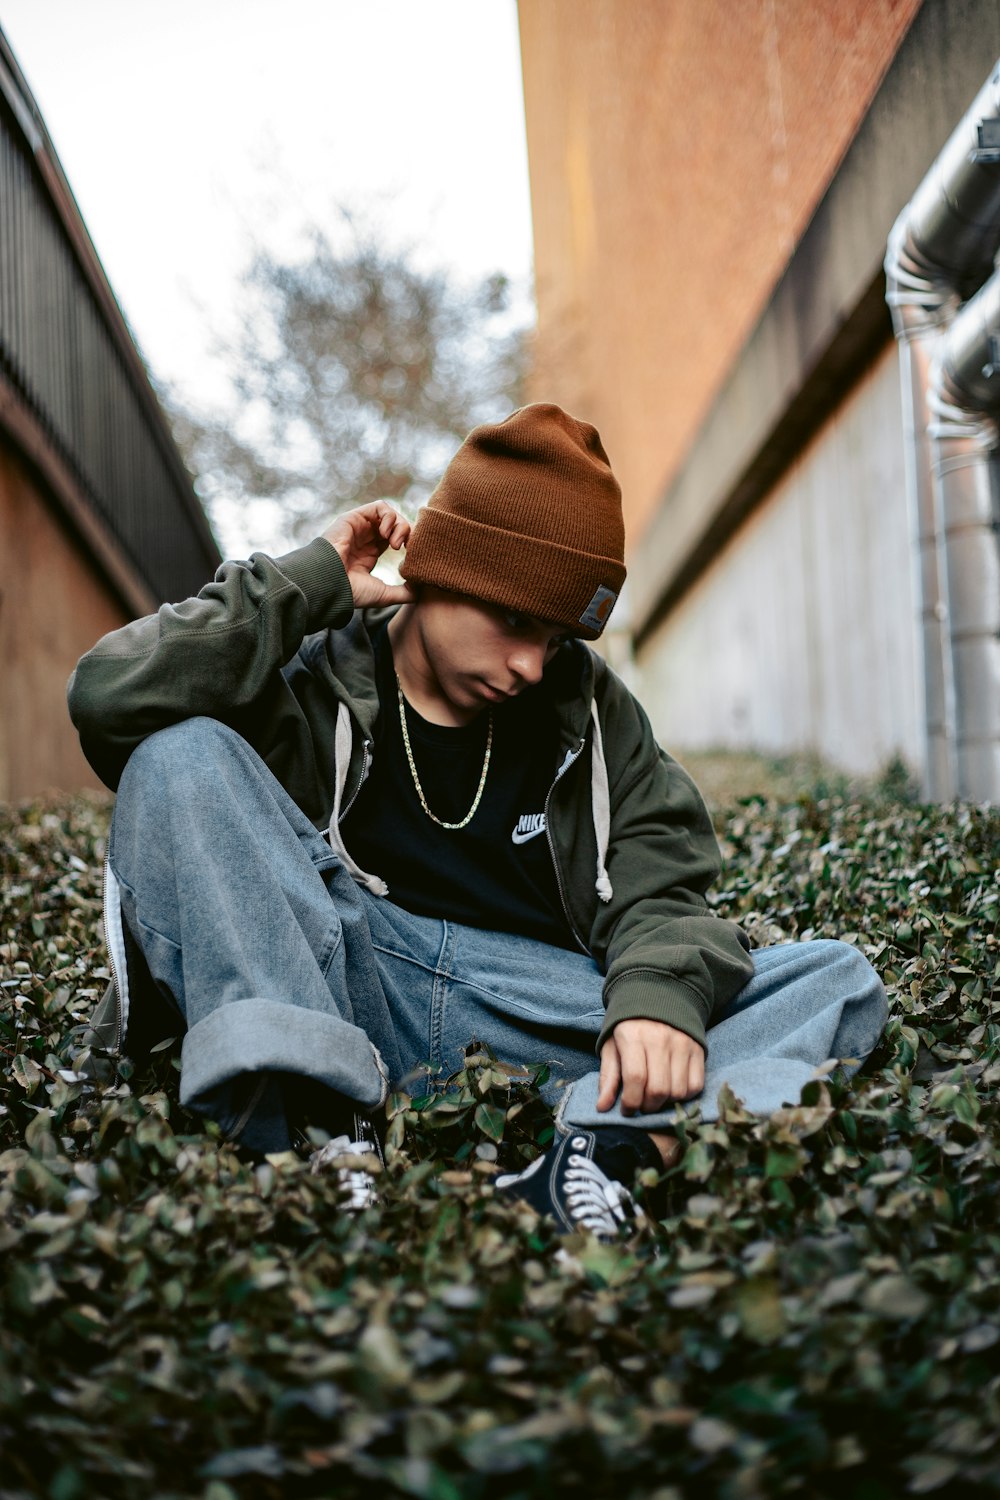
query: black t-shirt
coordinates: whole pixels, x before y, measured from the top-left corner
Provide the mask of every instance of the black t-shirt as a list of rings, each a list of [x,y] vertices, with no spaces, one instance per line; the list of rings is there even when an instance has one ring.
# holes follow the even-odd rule
[[[408,911],[485,929],[514,932],[566,948],[577,948],[563,911],[545,828],[545,801],[557,768],[558,733],[554,714],[538,686],[493,709],[494,728],[490,763],[480,803],[464,829],[443,829],[423,812],[408,764],[403,740],[391,646],[384,624],[373,637],[380,708],[370,774],[340,826],[345,846],[361,868],[381,876],[388,883],[390,900]],[[462,821],[473,803],[482,772],[488,729],[486,711],[465,727],[445,727],[428,722],[407,704],[406,715],[411,748],[426,802],[436,817],[448,822]]]

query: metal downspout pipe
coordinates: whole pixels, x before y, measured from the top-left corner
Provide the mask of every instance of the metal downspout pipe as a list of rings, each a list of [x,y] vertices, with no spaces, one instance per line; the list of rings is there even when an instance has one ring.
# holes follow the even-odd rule
[[[998,484],[1000,393],[1000,275],[998,271],[956,316],[931,367],[928,403],[931,415],[930,434],[934,456],[933,481],[945,567],[956,725],[956,795],[978,801],[1000,801],[1000,510]]]
[[[1000,69],[997,65],[894,226],[886,252],[887,298],[900,351],[907,486],[923,663],[925,790],[935,800],[963,796],[1000,799],[1000,782],[993,771],[983,776],[989,756],[983,743],[971,678],[984,688],[990,672],[969,671],[974,656],[984,668],[988,656],[979,627],[990,609],[964,597],[970,584],[987,577],[989,569],[971,569],[950,556],[950,548],[967,524],[949,521],[944,511],[984,516],[984,498],[953,500],[960,471],[989,464],[986,431],[970,439],[966,386],[941,385],[932,415],[930,404],[932,380],[942,381],[955,362],[941,357],[962,303],[989,277],[1000,242],[1000,133]],[[962,407],[962,422],[949,428],[946,411],[950,407]],[[976,547],[986,554],[985,521],[979,521]],[[979,640],[978,655],[964,644],[970,628]],[[961,619],[977,620],[976,625],[955,626],[955,606]],[[962,346],[968,352],[976,340],[964,334]],[[966,485],[983,483],[966,475]]]

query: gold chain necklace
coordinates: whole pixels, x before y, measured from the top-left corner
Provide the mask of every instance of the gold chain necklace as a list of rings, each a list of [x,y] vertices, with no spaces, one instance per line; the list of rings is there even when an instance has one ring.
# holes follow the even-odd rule
[[[406,756],[413,782],[423,811],[433,822],[444,829],[453,831],[460,830],[467,826],[477,811],[484,789],[491,756],[494,723],[492,707],[489,712],[487,740],[484,760],[478,787],[472,804],[466,816],[460,822],[447,822],[437,817],[429,807],[418,776],[409,736],[406,717],[406,704],[398,674],[396,678],[400,720]]]

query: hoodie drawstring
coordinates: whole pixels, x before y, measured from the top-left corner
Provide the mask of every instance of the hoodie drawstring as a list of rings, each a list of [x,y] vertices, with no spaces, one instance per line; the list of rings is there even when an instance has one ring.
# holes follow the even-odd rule
[[[596,699],[591,700],[591,715],[593,722],[593,738],[591,764],[591,784],[592,812],[597,849],[596,892],[601,901],[607,903],[612,899],[613,890],[606,867],[606,862],[610,838],[610,797],[608,776]]]
[[[328,830],[328,841],[332,850],[337,854],[351,878],[377,896],[387,896],[389,887],[381,877],[363,871],[351,857],[344,845],[339,826],[343,794],[349,769],[353,739],[353,731],[349,709],[344,702],[339,702],[335,738],[335,780],[333,805]]]

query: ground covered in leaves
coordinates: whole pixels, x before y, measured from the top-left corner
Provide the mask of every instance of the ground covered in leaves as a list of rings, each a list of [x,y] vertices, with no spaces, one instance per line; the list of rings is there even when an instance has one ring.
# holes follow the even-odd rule
[[[172,1055],[99,1088],[81,1077],[86,1018],[106,979],[98,929],[107,804],[88,799],[0,810],[0,1497],[203,1497],[208,1500],[302,1496],[530,1497],[845,1496],[882,1500],[909,1493],[992,1495],[1000,1491],[1000,986],[1000,817],[981,808],[928,808],[880,793],[860,798],[822,787],[789,803],[749,798],[717,814],[728,866],[717,904],[762,943],[815,935],[847,936],[873,960],[891,993],[891,1019],[883,1045],[851,1089],[833,1077],[810,1085],[800,1104],[761,1124],[732,1102],[723,1122],[700,1128],[693,1110],[681,1126],[690,1148],[672,1177],[674,1213],[617,1245],[559,1239],[525,1208],[496,1201],[489,1183],[496,1164],[524,1162],[552,1130],[533,1081],[512,1079],[476,1052],[462,1074],[396,1100],[385,1205],[351,1221],[337,1211],[329,1182],[291,1158],[249,1167],[178,1106]]]

